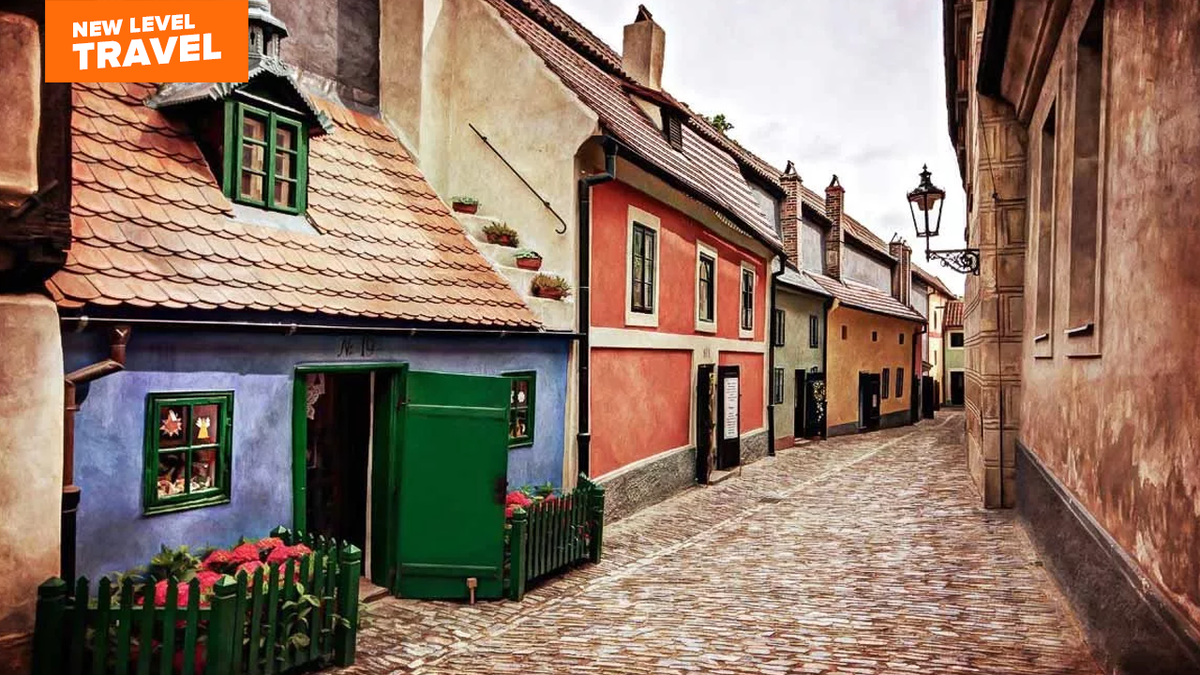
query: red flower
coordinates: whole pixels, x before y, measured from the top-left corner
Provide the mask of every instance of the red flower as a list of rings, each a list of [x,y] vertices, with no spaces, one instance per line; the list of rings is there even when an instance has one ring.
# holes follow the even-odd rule
[[[513,515],[513,512],[516,507],[512,505],[508,505],[505,510],[505,514],[506,518],[511,519]]]
[[[289,560],[297,560],[313,552],[310,548],[302,544],[298,544],[293,546],[284,546],[278,547],[271,551],[266,562],[269,564],[282,564]]]
[[[244,563],[243,563],[236,568],[235,573],[240,572],[245,572],[248,579],[252,578],[254,573],[260,568],[265,567],[264,563],[256,560]]]
[[[506,498],[506,505],[515,506],[526,507],[532,504],[532,500],[522,492],[518,490],[509,493]]]
[[[167,580],[160,580],[155,586],[155,596],[154,594],[155,605],[161,607],[166,606],[169,583]],[[187,583],[178,583],[176,587],[177,589],[177,607],[186,608],[189,597],[189,587]]]
[[[279,537],[267,537],[260,540],[256,543],[256,547],[261,551],[268,551],[279,547],[284,546],[284,542]]]
[[[200,592],[205,593],[210,592],[217,582],[223,575],[220,573],[212,571],[202,571],[196,574],[196,578],[199,582]]]
[[[554,501],[558,498],[552,493],[548,495],[542,500],[545,502],[549,502]]]
[[[203,563],[203,568],[207,570],[219,571],[231,565],[233,560],[230,552],[222,549],[216,549],[209,553]]]
[[[206,662],[206,643],[202,642],[197,642],[194,662],[196,674],[201,674],[205,672]],[[173,660],[174,672],[182,672],[184,654],[182,648],[176,651]]]
[[[231,558],[230,562],[236,565],[240,565],[248,562],[261,560],[259,550],[254,543],[246,543],[238,546],[230,552]]]

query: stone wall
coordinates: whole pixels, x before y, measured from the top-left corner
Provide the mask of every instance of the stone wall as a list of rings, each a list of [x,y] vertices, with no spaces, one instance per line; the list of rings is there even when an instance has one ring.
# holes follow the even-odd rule
[[[668,453],[661,457],[604,478],[599,481],[605,488],[605,522],[614,522],[633,514],[637,511],[662,501],[683,490],[695,485],[696,465],[696,451],[694,447]]]

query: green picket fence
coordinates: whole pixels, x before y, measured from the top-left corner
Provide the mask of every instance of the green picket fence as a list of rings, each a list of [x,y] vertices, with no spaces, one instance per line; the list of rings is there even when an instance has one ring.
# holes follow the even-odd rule
[[[599,562],[603,542],[604,488],[582,476],[575,490],[553,500],[538,502],[514,513],[511,520],[512,528],[509,539],[509,599],[519,600],[523,597],[527,584],[562,572],[582,562]]]
[[[194,578],[187,586],[186,606],[179,607],[179,591],[173,579],[168,585],[165,606],[156,606],[153,583],[140,588],[131,579],[118,586],[106,578],[100,580],[93,598],[89,580],[83,577],[70,584],[56,577],[39,586],[34,642],[33,675],[268,675],[329,664],[348,666],[354,663],[358,618],[358,591],[362,553],[355,546],[278,530],[274,533],[288,543],[305,543],[315,552],[299,561],[259,568],[250,576],[243,572],[217,580],[207,606],[200,606],[200,583]]]

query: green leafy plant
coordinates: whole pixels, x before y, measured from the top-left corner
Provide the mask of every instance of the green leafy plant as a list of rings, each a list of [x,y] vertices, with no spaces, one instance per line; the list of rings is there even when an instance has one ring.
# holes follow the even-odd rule
[[[452,199],[452,204],[460,204],[470,206],[479,206],[479,200],[473,197],[467,196],[457,196]]]
[[[541,255],[535,251],[530,249],[520,249],[513,255],[517,259],[542,259]]]
[[[707,122],[717,130],[723,134],[726,134],[730,131],[735,128],[734,124],[728,121],[723,112],[712,116],[704,116]]]
[[[563,298],[569,296],[571,292],[570,286],[566,280],[556,275],[540,273],[534,277],[531,283],[531,290],[534,295],[539,297],[554,298]]]
[[[517,232],[505,223],[490,223],[483,228],[483,232],[488,242],[488,243],[497,244],[504,246],[515,247],[519,244],[519,236]]]
[[[180,546],[174,550],[162,544],[160,552],[151,559],[148,569],[151,576],[157,580],[174,579],[179,582],[187,582],[195,577],[201,566],[201,559],[197,556],[191,554],[188,546]]]

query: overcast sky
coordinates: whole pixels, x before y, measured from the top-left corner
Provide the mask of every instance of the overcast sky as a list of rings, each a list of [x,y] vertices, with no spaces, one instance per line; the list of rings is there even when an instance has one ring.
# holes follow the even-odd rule
[[[948,191],[940,237],[931,241],[933,249],[964,247],[965,199],[947,129],[941,34],[941,3],[933,0],[642,0],[666,32],[664,88],[702,114],[724,113],[735,126],[729,135],[781,169],[790,158],[806,184],[821,195],[835,172],[846,191],[846,210],[887,241],[898,231],[914,249],[914,259],[961,294],[963,278],[934,262],[924,263],[924,243],[916,239],[905,196],[918,182],[922,164],[928,163],[935,183]],[[620,53],[624,26],[635,18],[639,0],[553,0]]]

